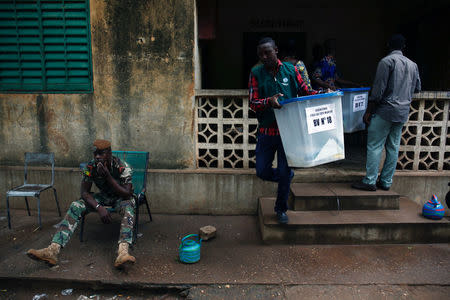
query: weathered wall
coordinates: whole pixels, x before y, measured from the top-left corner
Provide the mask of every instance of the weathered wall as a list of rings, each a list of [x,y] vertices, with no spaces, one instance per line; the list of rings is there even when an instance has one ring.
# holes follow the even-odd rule
[[[155,213],[176,214],[215,214],[219,215],[242,214],[257,214],[257,199],[260,197],[275,196],[277,185],[257,178],[254,170],[187,170],[150,170],[147,177],[147,194],[150,200],[151,211]],[[414,172],[396,172],[392,189],[398,193],[405,196],[422,205],[429,200],[432,194],[436,194],[439,200],[445,202],[445,195],[449,189],[447,184],[450,180],[449,172]],[[80,194],[80,181],[81,175],[78,168],[58,168],[55,174],[55,184],[62,211],[66,211],[72,201],[78,199]],[[296,170],[293,182],[346,182],[350,183],[361,178],[365,174],[355,171],[330,169],[318,167],[309,169]],[[23,182],[23,168],[12,166],[2,166],[0,170],[0,195],[4,196],[11,187],[19,185]],[[42,211],[56,211],[56,204],[51,191],[45,191],[42,195],[41,207]],[[46,169],[31,173],[30,180],[37,182],[49,181],[51,172]],[[10,199],[10,204],[13,209],[25,209],[25,202],[23,197],[15,197]],[[29,198],[30,209],[37,210],[36,200]],[[1,200],[0,209],[5,213],[5,201]],[[145,205],[140,209],[144,213]]]
[[[96,138],[111,139],[114,149],[150,151],[150,168],[174,168],[193,167],[193,104],[194,82],[193,56],[194,40],[194,0],[91,0],[90,4],[94,94],[0,94],[0,165],[23,165],[23,153],[27,151],[55,152],[58,166],[75,166],[91,157],[92,141]]]

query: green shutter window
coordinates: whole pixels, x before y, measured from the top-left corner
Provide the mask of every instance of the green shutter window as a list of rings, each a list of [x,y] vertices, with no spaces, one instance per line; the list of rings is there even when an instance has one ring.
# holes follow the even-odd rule
[[[93,91],[92,76],[89,0],[0,0],[0,92],[23,93],[39,92],[44,93],[84,93]]]

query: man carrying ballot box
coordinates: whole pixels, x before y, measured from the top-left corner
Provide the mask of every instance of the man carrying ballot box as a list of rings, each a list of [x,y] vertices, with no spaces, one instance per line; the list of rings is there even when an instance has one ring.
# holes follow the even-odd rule
[[[279,109],[282,107],[277,100],[294,98],[300,95],[313,95],[318,93],[313,90],[309,90],[296,67],[289,63],[283,63],[277,58],[278,48],[272,38],[267,37],[260,40],[257,46],[257,55],[262,63],[252,68],[249,80],[249,102],[250,108],[256,112],[258,123],[258,133],[256,149],[256,172],[258,177],[266,181],[278,182],[278,186],[277,197],[274,209],[277,215],[277,220],[279,224],[284,224],[288,223],[288,217],[286,213],[288,208],[287,203],[291,181],[294,173],[288,165],[275,116],[273,109]],[[277,152],[277,168],[272,167],[275,154]]]

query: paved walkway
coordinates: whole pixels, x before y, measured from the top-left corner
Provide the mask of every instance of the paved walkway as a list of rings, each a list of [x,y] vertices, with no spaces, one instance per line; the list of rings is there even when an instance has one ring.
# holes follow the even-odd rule
[[[261,240],[256,216],[206,216],[184,215],[153,215],[153,222],[148,222],[148,217],[142,214],[140,230],[142,234],[132,252],[138,263],[127,271],[114,270],[113,263],[116,253],[119,224],[118,214],[113,224],[103,225],[96,214],[89,214],[85,229],[85,242],[79,243],[78,231],[60,255],[60,264],[52,268],[29,259],[24,253],[30,248],[41,248],[47,246],[55,229],[53,225],[61,219],[50,212],[43,212],[43,229],[37,230],[37,215],[28,217],[25,211],[12,211],[12,231],[8,230],[5,216],[0,217],[0,284],[15,279],[24,279],[105,284],[135,284],[145,286],[179,286],[194,285],[191,294],[199,298],[209,290],[243,293],[247,290],[257,294],[260,288],[265,291],[264,298],[273,292],[274,298],[291,298],[295,295],[325,293],[323,299],[331,298],[334,290],[350,297],[359,290],[362,294],[392,293],[394,299],[397,293],[411,293],[412,286],[417,286],[415,293],[427,295],[432,292],[438,295],[448,295],[450,290],[450,244],[378,245],[323,245],[319,246],[287,245],[264,245]],[[194,265],[181,264],[177,259],[179,240],[187,234],[194,233],[203,225],[214,225],[217,229],[217,237],[202,244],[201,260]]]

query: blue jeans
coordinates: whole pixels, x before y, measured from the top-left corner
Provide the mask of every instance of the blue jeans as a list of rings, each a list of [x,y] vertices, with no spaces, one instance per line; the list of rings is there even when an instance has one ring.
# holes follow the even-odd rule
[[[289,168],[280,136],[259,135],[256,147],[256,172],[258,177],[267,181],[278,182],[278,187],[276,203],[274,208],[275,212],[285,212],[288,208],[287,202],[289,193],[291,180],[294,174],[290,167]],[[272,168],[275,152],[277,153],[277,168]]]
[[[392,179],[397,165],[398,155],[401,138],[403,123],[386,121],[378,115],[373,115],[368,129],[367,148],[366,175],[363,180],[363,183],[374,185],[376,184],[383,147],[386,149],[386,156],[380,176],[380,184],[385,187],[390,187],[392,184]]]

